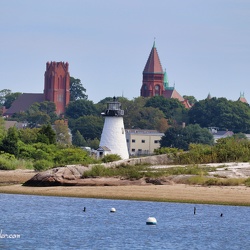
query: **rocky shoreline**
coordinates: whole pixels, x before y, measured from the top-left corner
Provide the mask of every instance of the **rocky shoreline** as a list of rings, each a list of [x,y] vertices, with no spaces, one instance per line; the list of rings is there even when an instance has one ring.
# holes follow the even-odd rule
[[[180,184],[188,176],[174,176],[150,179],[144,178],[137,180],[127,180],[120,178],[81,178],[83,169],[79,168],[73,170],[71,165],[64,168],[55,169],[39,173],[32,170],[22,170],[0,171],[0,193],[35,195],[44,195],[89,198],[123,199],[130,200],[160,201],[216,204],[241,205],[250,206],[250,187],[242,186],[205,186]],[[209,176],[220,176],[223,178],[248,178],[250,173],[250,167],[248,163],[230,163],[225,164],[218,164],[219,168],[215,172],[211,172]],[[21,184],[33,180],[39,180],[43,176],[46,181],[42,184],[34,183],[28,187]],[[164,167],[172,167],[170,166],[154,165],[155,168]],[[48,180],[54,182],[54,185],[48,185]]]

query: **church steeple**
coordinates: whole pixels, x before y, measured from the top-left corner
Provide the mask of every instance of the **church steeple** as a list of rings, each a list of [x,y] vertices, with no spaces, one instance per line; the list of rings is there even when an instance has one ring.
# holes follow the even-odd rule
[[[141,96],[147,97],[154,96],[162,95],[162,94],[164,90],[164,73],[162,67],[157,50],[155,45],[155,41],[154,40],[153,46],[143,71],[143,81],[141,89]]]
[[[155,40],[149,56],[143,72],[144,73],[159,73],[164,74],[159,57],[155,44]]]

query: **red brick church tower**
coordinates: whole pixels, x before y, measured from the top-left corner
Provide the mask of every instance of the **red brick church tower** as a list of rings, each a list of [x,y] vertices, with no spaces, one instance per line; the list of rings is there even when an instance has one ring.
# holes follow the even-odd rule
[[[68,63],[60,62],[47,62],[46,67],[44,82],[44,97],[46,101],[50,101],[55,103],[56,107],[56,114],[59,115],[64,113],[65,109],[68,104],[70,100],[70,75],[68,71]]]
[[[163,71],[162,67],[157,50],[155,46],[155,41],[154,43],[144,69],[143,72],[143,79],[141,89],[141,96],[145,97],[162,96],[168,99],[170,98],[174,98],[179,100],[186,108],[190,108],[191,106],[188,101],[189,100],[185,100],[176,90],[175,87],[170,87],[166,71]]]
[[[143,80],[141,90],[141,96],[146,97],[159,96],[163,95],[164,89],[164,72],[161,65],[157,50],[155,46],[155,42],[154,41],[153,47],[151,51],[143,72]]]

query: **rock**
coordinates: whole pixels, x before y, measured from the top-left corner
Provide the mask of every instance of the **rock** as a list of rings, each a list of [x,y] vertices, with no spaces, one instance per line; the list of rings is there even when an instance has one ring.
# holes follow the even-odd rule
[[[72,165],[73,166],[60,167],[52,169],[42,172],[38,173],[29,180],[22,185],[27,186],[50,186],[69,185],[77,185],[78,181],[80,180],[82,176],[84,171],[88,169],[88,168],[84,166]]]
[[[170,179],[169,177],[153,178],[149,178],[149,177],[145,179],[146,183],[149,183],[155,185],[164,185],[173,184],[173,183]]]

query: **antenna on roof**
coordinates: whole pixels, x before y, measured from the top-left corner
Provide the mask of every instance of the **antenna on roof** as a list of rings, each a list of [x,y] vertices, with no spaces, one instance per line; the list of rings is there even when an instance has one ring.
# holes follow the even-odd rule
[[[155,38],[156,40],[155,36],[154,39],[153,48],[155,48]]]

